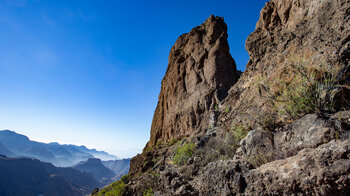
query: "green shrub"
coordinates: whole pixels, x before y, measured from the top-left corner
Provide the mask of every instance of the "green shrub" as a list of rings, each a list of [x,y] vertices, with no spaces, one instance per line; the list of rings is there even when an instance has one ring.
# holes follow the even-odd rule
[[[125,191],[125,185],[123,181],[122,180],[118,180],[120,181],[117,181],[113,183],[109,186],[105,188],[104,188],[99,192],[99,196],[119,196],[123,195],[123,194]]]
[[[162,142],[161,141],[157,141],[155,147],[157,149],[162,147]]]
[[[257,155],[252,155],[246,160],[250,163],[256,168],[260,167],[260,166],[269,162],[270,162],[270,159],[268,158],[269,157],[263,154],[255,154]]]
[[[122,176],[120,180],[124,182],[124,183],[128,183],[130,180],[130,175],[126,174],[127,175]]]
[[[217,103],[214,108],[215,111],[219,111],[218,110],[219,105]]]
[[[179,140],[175,138],[174,138],[170,140],[168,144],[168,146],[171,146],[180,141],[181,140]]]
[[[150,187],[151,188],[147,189],[143,192],[143,196],[153,196],[154,194],[153,189]]]
[[[192,156],[194,151],[195,145],[194,143],[187,143],[182,146],[178,147],[175,152],[175,154],[173,160],[176,165],[180,166],[185,165],[187,160]]]
[[[236,141],[238,142],[243,139],[247,135],[249,131],[248,130],[245,126],[241,125],[234,125],[231,127],[231,131],[233,131],[233,134]]]

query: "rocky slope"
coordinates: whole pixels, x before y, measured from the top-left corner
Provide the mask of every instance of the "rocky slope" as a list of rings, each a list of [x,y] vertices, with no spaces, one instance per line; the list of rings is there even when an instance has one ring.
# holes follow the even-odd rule
[[[156,195],[349,195],[350,185],[350,76],[349,72],[350,44],[350,0],[270,0],[262,10],[254,32],[247,39],[246,48],[250,56],[246,69],[240,76],[228,51],[226,27],[223,18],[211,16],[202,24],[178,39],[170,52],[168,69],[163,80],[158,104],[152,124],[150,140],[142,153],[131,160],[129,176],[101,190],[98,194],[106,194],[112,192],[117,195],[142,195],[147,192]],[[285,100],[279,98],[287,95],[291,99]],[[307,85],[301,87],[293,84],[304,84],[305,80]],[[297,92],[312,92],[303,94],[294,94]]]

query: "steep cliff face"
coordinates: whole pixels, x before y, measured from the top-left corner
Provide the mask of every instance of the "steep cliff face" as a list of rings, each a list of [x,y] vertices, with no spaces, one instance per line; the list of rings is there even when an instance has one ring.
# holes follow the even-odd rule
[[[239,72],[237,72],[235,63],[229,52],[229,48],[227,40],[227,27],[222,18],[218,17],[210,16],[204,23],[199,26],[192,29],[189,33],[181,35],[177,40],[170,52],[169,59],[169,64],[165,76],[162,81],[161,90],[157,107],[154,116],[151,129],[151,137],[147,147],[151,147],[158,143],[166,142],[173,138],[178,138],[190,135],[206,129],[209,125],[210,111],[214,109],[216,105],[226,97],[230,88],[237,80],[239,76]]]

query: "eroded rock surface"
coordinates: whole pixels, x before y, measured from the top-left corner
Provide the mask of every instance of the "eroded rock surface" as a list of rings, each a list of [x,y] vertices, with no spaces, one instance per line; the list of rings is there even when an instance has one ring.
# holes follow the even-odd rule
[[[246,42],[246,50],[248,51],[250,58],[245,70],[239,80],[230,90],[229,95],[225,101],[224,107],[231,107],[232,109],[229,115],[220,116],[219,118],[232,119],[223,123],[225,127],[229,127],[232,120],[238,122],[242,121],[250,124],[254,124],[260,116],[271,108],[267,103],[268,94],[258,90],[257,83],[259,79],[263,78],[268,81],[271,78],[276,78],[290,61],[299,58],[303,58],[311,64],[335,66],[339,63],[347,63],[350,58],[350,2],[347,0],[270,0],[261,11],[259,21],[257,22],[255,31],[249,36]],[[342,101],[338,101],[341,106],[349,108],[350,106]],[[344,90],[342,94],[338,96],[348,97]]]
[[[209,127],[210,110],[226,97],[229,89],[237,80],[239,76],[235,63],[229,52],[229,48],[227,40],[227,27],[222,18],[218,17],[210,16],[203,24],[193,29],[188,33],[180,36],[170,51],[168,68],[165,76],[162,81],[161,90],[159,97],[159,101],[154,115],[151,130],[151,137],[146,147],[152,147],[158,142],[160,143],[168,141],[173,138],[177,138],[190,135]]]

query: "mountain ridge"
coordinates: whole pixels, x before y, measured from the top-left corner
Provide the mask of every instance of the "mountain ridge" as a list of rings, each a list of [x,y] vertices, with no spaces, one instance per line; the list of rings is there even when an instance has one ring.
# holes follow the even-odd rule
[[[26,158],[13,158],[2,156],[0,156],[0,170],[2,175],[0,177],[0,194],[5,196],[28,195],[51,195],[49,196],[58,195],[64,195],[81,196],[90,192],[95,188],[103,185],[94,180],[91,174],[85,173],[69,168],[58,168],[49,163],[40,162],[39,160]]]
[[[2,130],[0,133],[0,141],[9,151],[14,152],[16,156],[33,157],[45,162],[49,162],[54,164],[57,166],[71,166],[81,161],[87,160],[89,158],[95,158],[93,157],[101,158],[104,160],[114,160],[119,158],[114,155],[109,154],[103,151],[98,151],[95,149],[89,149],[84,146],[78,146],[70,144],[64,144],[62,145],[56,142],[47,143],[43,143],[30,140],[27,136],[19,134],[13,131],[7,130]]]

